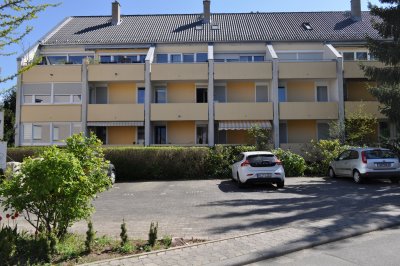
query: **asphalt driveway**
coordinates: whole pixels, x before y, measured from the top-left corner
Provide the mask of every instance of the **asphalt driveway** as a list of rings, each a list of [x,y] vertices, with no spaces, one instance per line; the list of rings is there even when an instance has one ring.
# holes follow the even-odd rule
[[[118,183],[110,190],[102,194],[95,201],[96,212],[93,216],[94,226],[99,235],[106,234],[119,236],[122,219],[126,220],[129,236],[133,238],[147,238],[150,221],[159,222],[159,236],[168,235],[189,238],[217,239],[274,228],[306,223],[322,219],[329,219],[330,223],[323,223],[324,230],[335,227],[335,225],[348,223],[346,217],[362,212],[371,212],[368,216],[370,220],[379,219],[383,213],[400,207],[400,186],[380,181],[359,185],[354,184],[350,179],[308,178],[287,178],[285,188],[278,190],[272,186],[251,186],[240,190],[231,180],[176,181],[164,182]],[[73,226],[73,230],[82,233],[86,232],[86,224],[82,222]],[[348,224],[349,227],[361,225]]]

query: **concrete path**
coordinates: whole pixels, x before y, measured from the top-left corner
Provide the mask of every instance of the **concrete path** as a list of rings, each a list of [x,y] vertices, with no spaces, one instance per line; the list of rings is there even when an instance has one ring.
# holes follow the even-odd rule
[[[308,248],[323,244],[393,226],[400,224],[400,206],[391,205],[383,208],[372,208],[361,211],[357,211],[345,213],[346,220],[333,216],[328,219],[322,219],[300,225],[292,226],[256,233],[249,234],[201,244],[145,254],[136,256],[132,256],[90,264],[94,265],[203,265],[244,265]]]

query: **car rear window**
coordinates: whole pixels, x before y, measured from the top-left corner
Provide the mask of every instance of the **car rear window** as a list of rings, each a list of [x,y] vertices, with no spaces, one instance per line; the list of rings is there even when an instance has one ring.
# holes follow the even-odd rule
[[[366,158],[369,159],[385,159],[394,158],[398,158],[394,153],[388,150],[368,150],[370,151],[366,151]]]
[[[251,155],[247,157],[247,159],[252,167],[264,167],[271,166],[275,165],[275,156],[271,154],[262,154],[258,155]]]

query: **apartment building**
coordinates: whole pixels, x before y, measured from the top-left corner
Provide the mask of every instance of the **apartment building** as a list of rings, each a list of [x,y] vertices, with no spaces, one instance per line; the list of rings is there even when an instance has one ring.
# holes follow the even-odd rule
[[[43,57],[42,63],[21,75],[18,82],[16,128],[16,146],[63,144],[62,140],[75,133],[93,131],[107,145],[183,145],[248,144],[247,130],[254,125],[273,129],[274,146],[296,150],[299,146],[313,139],[328,138],[330,121],[343,119],[362,104],[365,111],[375,115],[381,120],[376,134],[394,135],[393,128],[379,111],[378,102],[367,92],[367,87],[374,84],[365,78],[359,64],[379,65],[365,47],[365,35],[381,38],[372,27],[370,12],[362,12],[360,0],[351,1],[351,11],[336,12],[258,13],[217,14],[211,12],[211,1],[204,0],[204,14],[140,15],[121,15],[121,8],[118,2],[112,3],[112,16],[68,17],[19,59],[20,66],[37,56]]]

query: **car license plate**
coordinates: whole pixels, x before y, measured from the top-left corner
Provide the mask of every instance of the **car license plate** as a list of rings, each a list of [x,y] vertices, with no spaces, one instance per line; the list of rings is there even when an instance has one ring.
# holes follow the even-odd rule
[[[272,174],[270,173],[265,173],[261,174],[258,174],[257,177],[260,178],[265,178],[272,177]]]
[[[378,167],[387,168],[391,166],[391,163],[376,163],[377,168]]]

